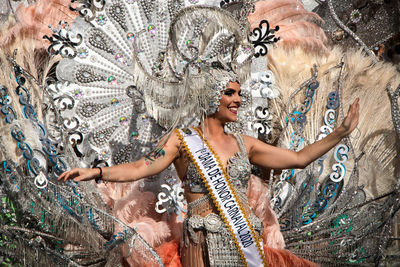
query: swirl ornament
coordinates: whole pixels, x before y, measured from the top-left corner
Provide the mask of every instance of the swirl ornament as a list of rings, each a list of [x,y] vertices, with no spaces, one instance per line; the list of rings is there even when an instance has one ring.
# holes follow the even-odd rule
[[[253,74],[252,75],[251,89],[259,94],[262,98],[266,98],[271,99],[276,98],[279,94],[275,86],[275,78],[272,72],[273,71],[268,70],[264,71]]]
[[[341,144],[335,149],[335,152],[334,157],[336,161],[340,163],[344,163],[348,160],[348,156],[347,154],[349,151],[349,147],[347,145]]]
[[[293,150],[298,150],[303,143],[303,131],[304,125],[307,121],[307,117],[306,115],[311,108],[314,101],[313,99],[315,92],[319,87],[319,83],[314,77],[308,81],[303,85],[299,88],[306,88],[304,101],[303,102],[298,109],[296,109],[291,113],[290,113],[288,118],[286,118],[286,121],[294,125],[295,129],[290,136],[290,141],[289,148]]]
[[[71,110],[73,109],[75,105],[75,101],[73,98],[73,97],[66,95],[62,95],[62,96],[54,98],[54,102],[57,106],[57,107],[60,111]]]
[[[48,179],[46,177],[43,173],[44,172],[41,172],[35,177],[34,182],[35,186],[40,189],[42,189],[46,187],[47,187],[48,183]]]
[[[158,201],[156,202],[155,209],[157,213],[162,213],[167,212],[169,216],[170,214],[175,213],[180,221],[184,221],[183,220],[181,213],[187,210],[183,207],[187,204],[184,198],[184,191],[181,187],[179,183],[172,186],[166,184],[161,185],[162,190],[157,197]]]
[[[271,205],[275,208],[273,209],[281,210],[286,202],[287,200],[293,192],[294,188],[292,184],[291,184],[286,180],[289,180],[294,174],[294,169],[292,170],[285,170],[284,172],[285,174],[282,173],[282,177],[281,175],[280,180],[275,186],[274,184],[274,196],[271,200]]]
[[[254,115],[255,119],[252,123],[252,127],[254,131],[255,130],[260,134],[267,134],[271,131],[271,127],[270,123],[272,119],[272,117],[268,111],[268,108],[260,106],[259,106],[255,108]]]
[[[254,56],[257,58],[260,56],[264,56],[267,55],[268,51],[267,45],[270,44],[276,43],[280,38],[281,37],[275,37],[274,33],[279,30],[279,26],[277,26],[273,29],[270,29],[270,26],[268,21],[267,20],[263,20],[259,23],[259,27],[254,28],[250,36],[251,41],[254,46],[256,52]],[[265,29],[263,26],[265,23]]]
[[[30,173],[27,174],[34,177],[34,184],[40,189],[46,188],[48,184],[48,177],[57,176],[63,172],[66,168],[66,165],[57,153],[57,149],[48,137],[47,132],[43,124],[39,121],[34,107],[31,103],[31,94],[28,87],[25,86],[26,80],[25,76],[29,77],[23,69],[14,62],[12,62],[13,66],[14,74],[17,85],[14,92],[18,95],[20,107],[22,108],[22,113],[24,118],[29,120],[37,131],[42,146],[39,150],[27,142],[25,136],[22,125],[13,122],[17,117],[11,104],[11,99],[8,95],[8,91],[6,87],[0,85],[0,105],[2,113],[7,124],[13,124],[10,134],[12,138],[16,141],[17,147],[25,161],[24,163]],[[44,167],[47,163],[53,168],[50,168],[51,172],[47,173]]]
[[[328,102],[326,107],[329,109],[331,109],[335,110],[339,107],[340,103],[339,102],[338,93],[336,91],[332,91],[334,92],[329,93],[328,98]]]
[[[8,94],[8,91],[6,87],[2,86],[0,88],[0,109],[1,113],[6,117],[4,119],[6,123],[11,123],[16,117],[15,112],[11,105],[12,99]]]
[[[64,58],[68,58],[72,59],[77,55],[77,51],[76,47],[82,43],[82,35],[72,33],[67,22],[63,21],[59,21],[58,29],[51,28],[54,34],[50,37],[46,35],[42,38],[49,40],[51,44],[48,48],[48,52],[53,55],[60,55]]]
[[[269,70],[265,72],[260,72],[258,81],[260,82],[260,86],[259,91],[260,89],[260,95],[264,98],[269,98],[269,99],[277,97],[276,93],[273,91],[274,87],[275,81],[272,71]]]
[[[334,158],[338,162],[332,166],[333,171],[330,175],[330,178],[332,182],[338,183],[343,180],[346,174],[346,168],[344,164],[348,159],[348,157],[349,147],[343,144],[341,144],[336,147],[334,154]]]
[[[324,115],[324,124],[320,129],[320,133],[317,138],[317,140],[320,140],[324,138],[332,132],[336,124],[337,113],[336,110],[340,105],[338,94],[336,91],[334,91],[329,93],[328,97],[328,101],[326,107],[327,109]]]
[[[325,125],[331,128],[334,128],[336,120],[336,113],[334,109],[328,109],[325,113],[324,117],[324,121]]]
[[[76,8],[72,7],[69,8],[73,11],[79,12],[80,15],[85,18],[86,21],[91,21],[96,17],[97,13],[98,12],[104,10],[106,0],[71,0],[71,3],[77,3],[77,7]]]
[[[315,201],[306,206],[301,218],[303,224],[309,224],[321,213],[327,208],[331,200],[334,199],[340,187],[340,183],[346,175],[346,168],[344,164],[348,158],[349,147],[343,144],[339,144],[334,151],[334,158],[336,162],[332,167],[332,171],[321,187],[321,192],[319,192]],[[337,113],[337,109],[340,105],[339,97],[337,92],[335,91],[329,93],[326,107],[327,109],[324,115],[324,125],[320,127],[320,132],[317,137],[317,140],[320,140],[332,133],[336,123]],[[318,87],[318,83],[313,83],[313,85],[308,87],[306,97],[309,97],[311,101],[314,94],[314,90]],[[319,169],[319,176],[323,173],[325,157],[321,157],[318,161]]]
[[[338,183],[343,180],[344,177],[346,173],[346,169],[344,165],[340,163],[337,163],[332,166],[333,171],[330,175],[330,178],[332,182]]]

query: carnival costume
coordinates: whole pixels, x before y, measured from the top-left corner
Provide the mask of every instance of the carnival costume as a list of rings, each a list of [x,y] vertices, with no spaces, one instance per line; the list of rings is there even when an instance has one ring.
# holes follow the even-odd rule
[[[400,206],[396,153],[400,128],[398,100],[400,89],[392,90],[400,81],[397,69],[386,63],[380,62],[351,29],[358,23],[355,12],[348,23],[341,23],[330,0],[325,4],[338,28],[331,29],[332,39],[353,37],[369,56],[360,51],[344,52],[338,48],[327,51],[325,35],[320,27],[308,20],[322,21],[318,15],[304,10],[301,4],[291,1],[243,1],[161,0],[155,1],[133,0],[73,0],[69,11],[62,9],[66,19],[51,27],[52,33],[44,38],[50,42],[48,52],[54,57],[45,68],[30,64],[30,53],[22,51],[0,55],[3,68],[0,87],[1,129],[1,189],[5,196],[3,206],[10,216],[2,217],[1,250],[10,260],[28,265],[118,266],[122,258],[129,265],[168,266],[290,266],[313,265],[308,261],[298,258],[284,248],[323,266],[368,265],[384,262],[390,255],[392,220]],[[362,112],[360,130],[304,170],[284,170],[281,174],[271,173],[268,187],[251,173],[268,178],[263,171],[250,165],[242,133],[297,151],[307,144],[330,134],[343,116],[343,109],[352,98],[360,95],[364,106],[371,107],[370,113]],[[107,166],[134,161],[146,155],[159,156],[167,136],[174,130],[178,132],[189,160],[187,173],[182,186],[172,166],[155,177],[128,184],[56,183],[56,178],[64,171],[74,167]],[[208,147],[212,160],[196,161],[190,146],[203,145],[200,141],[192,142],[190,137],[201,138],[194,128],[204,117],[217,111],[222,91],[230,81],[240,82],[243,95],[237,122],[226,125],[226,132],[234,135],[240,150],[228,163],[227,169],[216,169],[228,187],[212,193],[212,175],[207,178],[203,168],[218,168],[218,156]],[[185,203],[182,190],[206,195],[192,203]],[[305,40],[296,35],[288,36],[295,21],[300,32],[311,33]],[[236,198],[237,214],[229,204],[225,213],[221,204]],[[283,18],[272,23],[283,9],[288,10]],[[299,46],[290,50],[280,49],[293,43]],[[380,119],[371,122],[371,117],[378,114]],[[5,37],[14,35],[19,31],[14,29]],[[375,185],[376,177],[380,177],[380,185]],[[72,24],[73,11],[78,15]],[[378,161],[380,169],[372,170]],[[249,29],[248,18],[254,30]]]

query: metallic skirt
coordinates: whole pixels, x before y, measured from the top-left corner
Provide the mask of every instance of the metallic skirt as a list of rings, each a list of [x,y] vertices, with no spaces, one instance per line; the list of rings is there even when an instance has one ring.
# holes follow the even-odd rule
[[[181,258],[183,266],[197,267],[206,266],[227,266],[236,267],[244,266],[243,262],[230,233],[228,229],[218,213],[209,195],[206,195],[192,202],[188,206],[188,215],[183,224],[183,234],[181,248]],[[262,234],[263,228],[261,220],[256,216],[247,205],[242,205],[248,208],[249,219],[256,232],[257,238]],[[247,201],[247,197],[240,197],[242,203]]]

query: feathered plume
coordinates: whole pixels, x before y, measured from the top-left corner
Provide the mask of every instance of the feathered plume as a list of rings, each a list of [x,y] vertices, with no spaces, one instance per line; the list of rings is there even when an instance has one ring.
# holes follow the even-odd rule
[[[275,74],[277,85],[281,90],[282,101],[279,105],[276,101],[273,105],[278,113],[288,102],[289,98],[299,85],[311,77],[312,64],[317,64],[319,87],[315,96],[313,107],[307,114],[307,122],[310,127],[305,127],[304,137],[313,143],[323,123],[322,118],[329,93],[339,87],[338,83],[340,68],[338,64],[343,63],[343,77],[341,83],[343,115],[345,115],[348,107],[356,97],[360,97],[360,120],[357,128],[350,137],[356,156],[365,151],[365,155],[360,163],[360,184],[366,184],[365,190],[369,193],[370,197],[382,194],[389,190],[394,181],[395,174],[397,149],[395,132],[393,126],[390,109],[390,101],[385,88],[390,84],[395,87],[400,83],[400,78],[396,69],[393,65],[382,62],[374,64],[371,59],[363,54],[361,50],[354,50],[345,52],[336,46],[330,54],[323,57],[316,56],[301,49],[294,49],[290,51],[275,49],[269,55],[269,66]],[[300,104],[302,96],[298,95],[292,100],[292,104]],[[281,124],[284,125],[287,114],[280,113]],[[339,116],[338,123],[344,118]],[[371,172],[372,165],[376,171]],[[290,139],[285,137],[286,143]],[[379,183],[374,182],[379,179]],[[379,168],[375,167],[379,164]]]
[[[280,0],[276,1],[268,0],[260,1],[255,3],[255,12],[249,15],[249,20],[252,28],[258,27],[261,20],[266,19],[269,21],[271,27],[279,26],[281,28],[274,34],[282,39],[276,44],[280,47],[291,48],[300,46],[308,50],[319,50],[326,51],[326,46],[327,39],[325,33],[318,25],[324,21],[316,14],[305,10],[300,0]]]
[[[34,47],[39,48],[47,47],[48,43],[43,38],[44,35],[51,35],[52,33],[49,25],[56,27],[61,19],[71,24],[77,15],[69,9],[70,0],[38,0],[35,4],[25,6],[22,2],[18,7],[15,13],[15,21],[11,21],[5,34],[2,35],[0,41],[0,45],[4,47],[4,46],[8,45],[17,39],[29,40],[30,39],[34,40]]]
[[[140,188],[140,182],[135,183],[123,184],[108,183],[107,185],[102,184],[98,186],[98,190],[102,195],[105,201],[113,210],[113,215],[121,220],[127,225],[133,228],[147,241],[150,246],[157,248],[157,251],[163,251],[160,256],[167,266],[179,266],[180,260],[178,253],[178,248],[177,243],[180,238],[181,233],[180,229],[182,228],[181,223],[177,223],[174,215],[170,220],[164,216],[159,214],[154,211],[155,200],[155,196],[152,192],[148,191],[143,192]],[[126,253],[126,258],[124,259],[129,266],[137,266],[142,265],[142,258],[137,250],[132,250],[132,254]],[[116,229],[117,232],[122,229]]]
[[[255,213],[263,222],[264,230],[263,235],[263,239],[264,245],[272,248],[276,248],[283,249],[285,244],[280,228],[277,217],[275,213],[272,209],[268,196],[268,188],[266,184],[259,178],[253,175],[252,175],[250,179],[247,193],[249,204],[253,209]]]

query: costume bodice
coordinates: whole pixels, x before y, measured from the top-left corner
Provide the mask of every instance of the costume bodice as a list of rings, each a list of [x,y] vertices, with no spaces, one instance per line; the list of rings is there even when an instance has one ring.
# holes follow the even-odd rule
[[[249,179],[251,172],[251,166],[249,161],[245,144],[243,139],[240,134],[233,134],[238,143],[240,151],[235,153],[235,155],[228,159],[226,171],[230,180],[231,184],[234,186],[235,190],[242,193],[246,193]],[[191,193],[208,193],[208,191],[194,164],[190,160],[188,167],[187,173],[184,182],[189,188]]]

